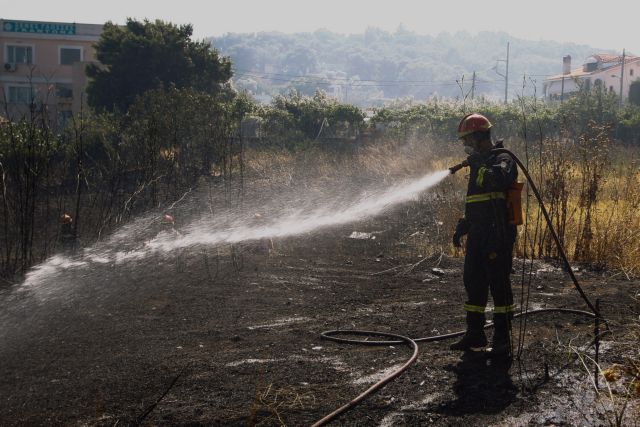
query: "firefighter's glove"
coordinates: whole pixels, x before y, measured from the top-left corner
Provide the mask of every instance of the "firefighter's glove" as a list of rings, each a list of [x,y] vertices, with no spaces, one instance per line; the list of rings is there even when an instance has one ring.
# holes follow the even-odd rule
[[[470,226],[469,222],[464,218],[459,219],[459,220],[452,238],[453,244],[456,247],[461,247],[462,245],[460,240],[462,236],[468,234]]]
[[[477,169],[484,165],[485,160],[483,156],[479,153],[475,152],[474,153],[468,156],[466,160],[466,161],[472,169],[473,168]]]

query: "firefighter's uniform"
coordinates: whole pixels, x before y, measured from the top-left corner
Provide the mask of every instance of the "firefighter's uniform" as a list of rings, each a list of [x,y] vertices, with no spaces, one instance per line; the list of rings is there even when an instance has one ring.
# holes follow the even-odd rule
[[[73,221],[72,217],[68,214],[63,214],[60,218],[60,241],[63,251],[70,253],[74,252],[76,248],[76,234],[73,225]]]
[[[490,289],[494,304],[493,318],[495,325],[493,348],[501,347],[500,352],[510,350],[510,322],[513,310],[513,297],[510,280],[510,274],[512,266],[512,252],[516,234],[516,226],[509,223],[506,201],[506,191],[517,178],[517,168],[509,154],[495,154],[490,152],[485,154],[474,154],[467,159],[470,169],[468,188],[465,203],[465,215],[458,227],[457,234],[467,234],[463,281],[468,299],[464,305],[467,319],[467,343],[475,344],[480,347],[486,345],[486,338],[484,334],[485,310]],[[458,345],[458,350],[466,347]]]

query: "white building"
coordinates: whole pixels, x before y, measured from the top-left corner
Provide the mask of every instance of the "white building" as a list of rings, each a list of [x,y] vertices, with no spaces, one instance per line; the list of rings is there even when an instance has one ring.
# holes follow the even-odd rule
[[[640,78],[640,57],[629,55],[625,56],[624,70],[622,66],[622,56],[607,54],[595,54],[585,59],[581,68],[571,69],[571,57],[568,55],[563,58],[563,73],[546,78],[543,85],[543,93],[546,99],[551,101],[565,99],[572,93],[577,92],[581,86],[588,89],[601,84],[607,92],[613,93],[619,96],[620,92],[620,85],[622,80],[622,97],[625,101],[628,97],[630,84]],[[623,69],[624,75],[620,75]]]
[[[2,58],[0,65],[0,113],[15,121],[29,112],[32,107],[46,106],[51,119],[63,122],[72,114],[78,112],[82,107],[87,80],[85,69],[87,63],[96,61],[94,43],[98,41],[102,30],[103,25],[71,23],[27,21],[0,19],[0,46]]]

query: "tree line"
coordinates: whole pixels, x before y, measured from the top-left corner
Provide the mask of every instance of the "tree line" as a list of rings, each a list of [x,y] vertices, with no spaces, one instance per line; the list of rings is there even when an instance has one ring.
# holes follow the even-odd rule
[[[492,98],[503,98],[506,46],[510,43],[509,67],[510,83],[509,92],[513,94],[522,92],[522,76],[527,75],[526,95],[540,94],[545,75],[560,74],[562,65],[562,56],[569,54],[578,61],[594,53],[594,48],[584,45],[546,41],[531,41],[515,38],[501,32],[481,32],[475,35],[462,31],[452,34],[444,32],[434,36],[417,34],[400,26],[393,32],[371,27],[361,34],[342,35],[325,30],[318,30],[312,33],[285,34],[276,32],[232,33],[210,39],[219,50],[233,60],[235,71],[233,83],[258,95],[270,96],[286,93],[292,88],[312,97],[317,88],[338,94],[342,100],[362,106],[380,106],[384,100],[399,98],[426,99],[432,96],[461,97],[460,84],[463,78],[468,90],[476,73],[475,94]]]
[[[91,243],[139,213],[168,206],[197,185],[202,176],[227,182],[242,178],[243,152],[248,142],[256,149],[303,150],[311,144],[334,143],[353,146],[391,139],[400,141],[420,137],[442,141],[443,152],[449,146],[461,115],[476,110],[486,115],[495,123],[497,136],[525,138],[535,141],[551,137],[568,138],[585,133],[595,122],[612,138],[637,146],[640,133],[640,108],[631,104],[619,109],[616,98],[596,88],[583,91],[558,106],[542,104],[534,98],[521,97],[506,105],[480,100],[447,101],[436,98],[424,103],[402,103],[371,110],[340,102],[317,90],[311,97],[295,90],[275,97],[270,105],[260,104],[230,84],[232,62],[204,42],[191,42],[191,26],[177,26],[168,23],[129,20],[124,28],[108,23],[97,47],[101,67],[89,67],[88,108],[74,117],[64,129],[56,129],[45,108],[30,108],[30,114],[17,121],[0,121],[0,277],[10,278],[61,249],[59,217],[66,212],[73,218],[73,231],[83,245]],[[157,52],[166,62],[143,55],[139,52]]]

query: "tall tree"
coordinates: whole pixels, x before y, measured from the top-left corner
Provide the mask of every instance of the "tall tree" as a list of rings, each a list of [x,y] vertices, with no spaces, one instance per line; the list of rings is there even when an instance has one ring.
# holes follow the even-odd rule
[[[211,94],[220,92],[224,83],[232,76],[230,59],[223,57],[206,41],[191,41],[192,25],[176,25],[158,20],[154,22],[129,19],[124,27],[110,22],[106,23],[100,39],[96,45],[98,64],[89,65],[86,71],[90,80],[87,90],[89,104],[96,109],[111,111],[115,109],[125,112],[137,96],[151,89],[174,86],[178,88],[190,87]]]

